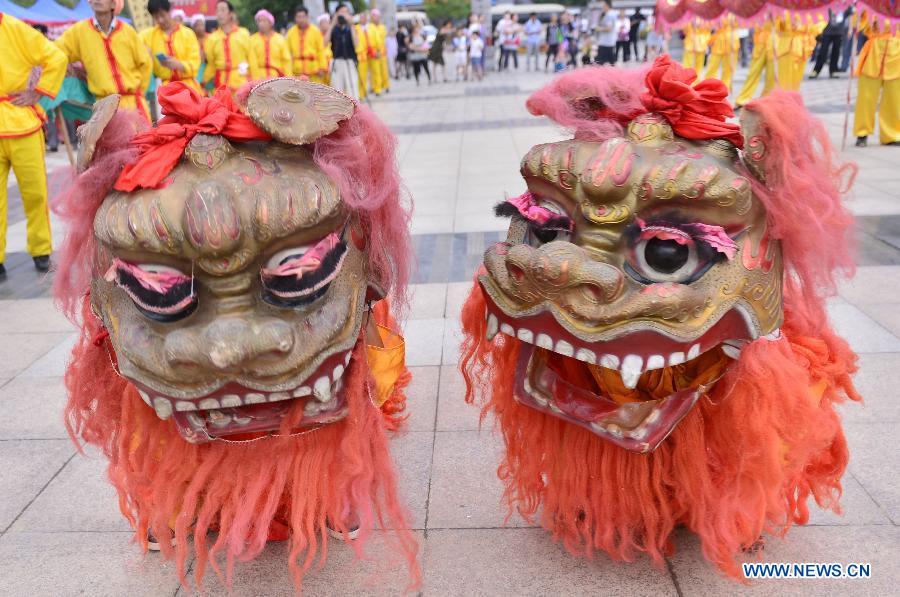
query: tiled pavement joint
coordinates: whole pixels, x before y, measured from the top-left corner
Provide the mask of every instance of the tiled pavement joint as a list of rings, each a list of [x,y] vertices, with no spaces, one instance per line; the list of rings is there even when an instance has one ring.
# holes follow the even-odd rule
[[[43,485],[6,527],[0,532],[0,538],[2,538],[9,530],[38,498],[44,491],[56,478],[76,455],[78,454],[78,450],[73,450],[73,452],[65,461]],[[18,440],[21,441],[28,441],[26,440]]]

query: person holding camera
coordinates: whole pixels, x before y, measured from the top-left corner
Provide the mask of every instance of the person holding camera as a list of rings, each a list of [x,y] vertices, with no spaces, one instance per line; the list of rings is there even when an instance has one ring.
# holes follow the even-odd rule
[[[351,18],[349,9],[346,4],[340,4],[332,20],[330,39],[333,56],[330,81],[332,86],[355,100],[359,101],[359,77],[356,48],[357,42],[355,29],[351,25]]]

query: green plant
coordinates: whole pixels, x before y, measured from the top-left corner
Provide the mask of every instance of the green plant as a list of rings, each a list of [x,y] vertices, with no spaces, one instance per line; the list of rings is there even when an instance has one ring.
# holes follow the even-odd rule
[[[456,21],[465,18],[471,10],[471,4],[469,0],[425,0],[424,9],[432,24],[438,25],[448,20]]]

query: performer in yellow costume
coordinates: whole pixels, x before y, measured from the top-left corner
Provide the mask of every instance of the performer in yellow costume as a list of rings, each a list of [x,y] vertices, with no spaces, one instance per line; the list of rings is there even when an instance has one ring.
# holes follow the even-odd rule
[[[57,46],[66,54],[69,62],[82,62],[85,68],[88,89],[98,100],[112,94],[119,94],[121,98],[120,106],[124,108],[137,109],[149,122],[150,118],[144,95],[149,85],[152,67],[151,57],[146,47],[132,27],[116,18],[122,8],[124,0],[92,0],[91,5],[94,11],[94,17],[76,23],[65,31],[56,41]]]
[[[786,15],[776,21],[776,30],[775,49],[777,64],[777,83],[778,87],[786,90],[799,91],[802,81],[807,57],[806,48],[806,38],[808,34],[805,26],[799,23],[797,18]]]
[[[732,87],[732,78],[740,45],[740,41],[731,23],[723,23],[711,36],[709,43],[710,54],[704,79],[717,78],[721,80],[731,93]],[[721,68],[721,77],[717,74]]]
[[[317,25],[323,40],[324,49],[323,53],[325,66],[324,83],[330,86],[331,82],[331,70],[333,58],[333,54],[330,41],[330,37],[331,19],[328,13],[318,16]]]
[[[200,45],[193,30],[181,24],[170,16],[170,0],[149,0],[147,10],[156,23],[154,27],[141,31],[140,37],[150,52],[153,62],[153,72],[163,85],[173,81],[183,81],[199,92],[200,86],[196,79],[201,65]]]
[[[9,15],[0,12],[0,56],[3,60],[0,75],[0,282],[6,279],[5,258],[7,223],[7,185],[10,168],[14,171],[22,199],[26,218],[27,249],[39,271],[48,271],[51,248],[51,234],[47,206],[47,187],[44,157],[44,137],[42,128],[46,117],[38,102],[41,96],[55,97],[63,81],[67,63],[65,55],[39,32],[31,26]],[[41,76],[32,89],[28,85],[30,76],[34,67],[41,67]]]
[[[688,68],[693,68],[698,74],[703,72],[704,60],[711,35],[710,29],[695,21],[686,25],[683,30],[684,36],[684,46],[683,65]]]
[[[292,62],[287,43],[283,36],[274,31],[275,18],[268,10],[262,9],[257,12],[255,18],[259,31],[251,36],[251,45],[254,61],[258,68],[260,74],[255,78],[266,79],[275,77],[292,76]]]
[[[860,53],[855,73],[858,77],[858,90],[854,122],[854,133],[857,137],[856,146],[867,146],[867,136],[875,133],[875,115],[878,114],[879,139],[883,145],[900,145],[900,35],[892,30],[890,21],[883,19],[874,19],[870,23],[864,18],[863,27],[867,40]]]
[[[204,73],[204,82],[212,80],[215,89],[224,86],[234,91],[249,80],[256,77],[258,68],[251,52],[250,36],[246,29],[238,26],[235,18],[234,7],[228,0],[219,0],[216,5],[216,17],[221,27],[208,36],[206,44],[207,67]]]
[[[360,12],[359,17],[359,22],[356,26],[358,44],[356,48],[358,59],[358,65],[360,97],[363,98],[370,89],[376,96],[380,95],[382,88],[379,61],[379,57],[385,53],[381,45],[379,33],[368,24],[368,12]]]
[[[775,68],[773,26],[771,21],[767,21],[754,29],[754,46],[747,76],[743,87],[736,100],[736,106],[741,107],[753,99],[761,77],[764,72],[764,87],[761,95],[766,96],[775,86]]]
[[[293,63],[293,71],[295,75],[304,75],[314,82],[326,84],[326,75],[328,67],[324,49],[323,35],[318,28],[311,25],[308,12],[305,7],[299,6],[294,14],[295,24],[287,31],[287,38],[288,46]]]
[[[377,9],[372,9],[370,17],[371,25],[377,32],[380,38],[380,48],[381,54],[378,60],[380,77],[383,91],[386,93],[390,91],[390,78],[387,51],[386,43],[388,32],[386,26],[381,21],[381,12]]]

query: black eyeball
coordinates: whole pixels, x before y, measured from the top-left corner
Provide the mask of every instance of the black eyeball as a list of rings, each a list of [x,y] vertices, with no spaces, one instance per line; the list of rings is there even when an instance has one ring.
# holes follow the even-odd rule
[[[657,238],[653,238],[648,240],[644,246],[644,261],[651,268],[657,272],[664,274],[671,274],[678,271],[687,263],[690,255],[690,250],[688,246],[677,242],[673,240],[666,240]]]

